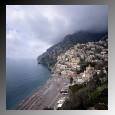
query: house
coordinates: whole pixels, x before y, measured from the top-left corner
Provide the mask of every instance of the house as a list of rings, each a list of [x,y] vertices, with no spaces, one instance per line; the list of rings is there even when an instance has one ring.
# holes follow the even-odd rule
[[[78,78],[77,81],[78,84],[81,84],[85,81],[81,78]]]

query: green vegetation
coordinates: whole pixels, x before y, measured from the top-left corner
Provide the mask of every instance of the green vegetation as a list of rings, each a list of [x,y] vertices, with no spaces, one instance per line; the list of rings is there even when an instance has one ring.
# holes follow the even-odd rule
[[[78,91],[78,90],[86,86],[84,85],[86,84],[76,84],[72,86],[69,86],[69,88],[73,94],[74,93]]]
[[[108,99],[108,89],[107,84],[104,84],[104,85],[97,87],[96,90],[92,91],[94,92],[89,92],[89,105],[93,106],[94,105],[97,103],[103,103],[107,105],[108,101],[107,97]]]
[[[89,109],[90,107],[94,107],[92,108],[99,110],[97,109],[102,110],[107,110],[108,108],[108,85],[107,76],[104,75],[104,74],[100,76],[96,76],[94,78],[96,79],[93,79],[86,83],[81,84],[77,84],[70,86],[69,85],[70,97],[69,95],[70,99],[69,101],[68,99],[66,104],[65,104],[63,109],[74,109],[78,110],[81,109],[81,110],[85,109]],[[104,82],[102,79],[98,84],[100,77],[105,78]],[[92,84],[95,86],[94,88],[92,85]],[[92,86],[92,91],[91,89]]]

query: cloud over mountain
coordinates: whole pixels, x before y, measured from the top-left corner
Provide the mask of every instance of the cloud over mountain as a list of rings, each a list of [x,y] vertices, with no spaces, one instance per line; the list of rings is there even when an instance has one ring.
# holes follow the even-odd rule
[[[39,55],[43,53],[46,49],[58,42],[62,40],[65,35],[73,33],[80,30],[84,30],[95,31],[99,32],[107,30],[108,26],[108,7],[105,5],[50,5],[8,5],[6,8],[6,55],[7,57],[16,58],[35,58]]]

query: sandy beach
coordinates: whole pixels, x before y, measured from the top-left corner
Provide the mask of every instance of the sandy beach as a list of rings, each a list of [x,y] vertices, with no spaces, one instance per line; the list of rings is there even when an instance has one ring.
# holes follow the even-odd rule
[[[54,76],[56,77],[52,77],[49,79],[48,80],[44,86],[43,86],[31,96],[25,99],[18,105],[16,109],[19,110],[43,110],[43,109],[48,107],[49,108],[54,108],[54,104],[55,105],[57,100],[63,95],[60,94],[60,90],[66,85],[66,82],[68,85],[68,79],[64,77],[60,76],[61,77],[58,77]]]

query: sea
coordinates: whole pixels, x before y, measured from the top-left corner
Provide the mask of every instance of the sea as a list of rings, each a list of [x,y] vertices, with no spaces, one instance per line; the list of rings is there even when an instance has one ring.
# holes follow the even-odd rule
[[[46,82],[50,77],[50,72],[46,67],[42,65],[37,63],[37,59],[6,59],[6,109],[9,110],[15,110],[16,106],[24,99],[29,96],[30,96],[37,90],[46,83]]]

